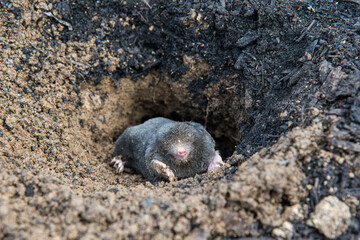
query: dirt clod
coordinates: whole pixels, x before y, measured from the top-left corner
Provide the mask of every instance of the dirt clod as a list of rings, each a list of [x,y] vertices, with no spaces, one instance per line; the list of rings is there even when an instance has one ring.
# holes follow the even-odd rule
[[[318,205],[315,207],[315,211],[311,214],[310,218],[307,224],[316,228],[321,232],[327,237],[331,239],[337,238],[339,236],[347,229],[351,221],[351,216],[349,208],[347,205],[334,196],[328,196],[320,201]]]

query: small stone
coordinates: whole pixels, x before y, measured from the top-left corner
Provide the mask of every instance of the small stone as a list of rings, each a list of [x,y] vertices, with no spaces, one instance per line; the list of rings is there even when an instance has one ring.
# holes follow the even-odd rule
[[[281,114],[280,112],[280,117],[283,119],[288,117],[288,111],[285,110],[285,112],[284,110]]]
[[[294,229],[293,225],[289,222],[285,221],[282,225],[282,226],[278,228],[274,228],[272,232],[272,235],[277,238],[287,239],[292,238],[294,230]]]
[[[25,194],[27,197],[31,197],[34,196],[34,191],[33,184],[28,184],[30,185],[26,187]]]
[[[312,112],[312,116],[314,117],[318,115],[319,115],[320,111],[318,108],[313,108]]]
[[[234,65],[234,68],[237,70],[241,70],[242,68],[243,63],[244,65],[244,56],[245,58],[244,54],[240,54],[238,58],[237,59],[237,60]]]
[[[259,36],[255,34],[247,33],[249,34],[247,34],[239,39],[236,44],[237,46],[242,48],[245,47],[250,44],[254,41],[258,39]]]
[[[180,217],[175,226],[174,227],[174,231],[178,233],[185,233],[185,234],[189,233],[191,229],[191,225],[188,219],[184,217]]]
[[[328,196],[323,199],[319,202],[315,208],[315,212],[311,213],[310,219],[307,222],[308,225],[316,228],[328,238],[333,239],[338,237],[346,231],[351,222],[351,215],[349,207],[344,203],[334,196]]]
[[[300,204],[297,204],[287,207],[286,208],[283,214],[283,215],[287,220],[292,221],[300,221],[304,219],[304,218],[303,210]]]
[[[41,9],[45,11],[50,11],[50,10],[48,6],[45,2],[41,2],[37,3],[36,7],[39,9]]]

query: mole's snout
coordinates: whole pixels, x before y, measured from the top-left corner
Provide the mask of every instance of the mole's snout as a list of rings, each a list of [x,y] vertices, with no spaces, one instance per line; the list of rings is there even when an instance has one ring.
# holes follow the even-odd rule
[[[182,157],[184,157],[187,153],[187,152],[184,148],[180,147],[179,146],[177,154]]]
[[[185,151],[178,151],[178,155],[182,157],[185,156],[187,152]]]

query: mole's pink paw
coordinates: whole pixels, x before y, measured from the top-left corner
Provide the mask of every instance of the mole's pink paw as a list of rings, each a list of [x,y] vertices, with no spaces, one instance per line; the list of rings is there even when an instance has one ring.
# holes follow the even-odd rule
[[[124,163],[121,159],[120,156],[117,156],[113,158],[111,162],[112,163],[114,163],[114,167],[116,168],[116,172],[119,173],[123,172],[124,168]]]
[[[162,162],[157,160],[153,160],[152,163],[152,165],[155,171],[161,176],[171,182],[176,180],[176,178],[173,172],[170,168],[169,166]]]
[[[209,166],[208,167],[208,171],[221,167],[224,163],[222,160],[221,156],[219,155],[219,151],[215,151],[215,152],[212,156],[210,160]]]

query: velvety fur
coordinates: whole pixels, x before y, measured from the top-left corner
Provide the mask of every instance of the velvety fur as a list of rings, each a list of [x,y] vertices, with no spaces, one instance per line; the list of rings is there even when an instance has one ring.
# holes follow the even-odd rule
[[[198,173],[206,172],[209,165],[210,160],[215,152],[215,142],[209,133],[205,130],[203,126],[197,123],[191,122],[178,122],[163,118],[153,118],[139,125],[127,128],[117,140],[114,156],[120,156],[125,163],[143,174],[144,177],[154,183],[161,180],[161,176],[151,167],[151,160],[157,160],[162,162],[169,166],[177,178],[183,178],[193,176]],[[186,161],[177,161],[172,154],[174,147],[179,141],[187,145],[189,149],[189,155]]]

